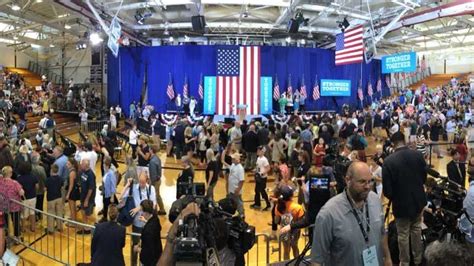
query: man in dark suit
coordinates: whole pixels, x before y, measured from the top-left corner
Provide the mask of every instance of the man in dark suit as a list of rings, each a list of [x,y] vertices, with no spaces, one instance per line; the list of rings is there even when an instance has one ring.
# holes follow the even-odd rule
[[[460,159],[460,155],[458,151],[456,150],[452,150],[451,152],[452,160],[447,165],[447,172],[449,180],[453,181],[464,187],[465,183],[466,173],[466,168],[465,164],[460,162],[459,159]]]
[[[160,221],[155,213],[153,202],[150,200],[143,200],[140,204],[142,211],[142,216],[139,217],[139,219],[146,223],[141,234],[141,243],[133,247],[135,251],[140,253],[140,261],[143,266],[155,266],[160,258],[162,253],[161,232],[161,226]]]
[[[123,254],[123,248],[125,245],[126,229],[117,223],[118,211],[117,207],[115,205],[111,205],[108,210],[109,220],[108,222],[104,222],[97,225],[93,235],[91,249],[91,265],[95,265],[99,266],[106,265],[116,265],[118,266],[125,265]]]
[[[414,260],[415,265],[421,264],[422,256],[421,227],[421,217],[423,209],[427,203],[426,195],[423,187],[427,177],[426,163],[422,154],[418,151],[409,149],[405,144],[405,139],[403,133],[397,132],[390,137],[395,147],[395,152],[386,158],[384,161],[382,169],[383,193],[392,203],[392,207],[398,234],[399,257],[401,266],[410,265],[410,245]]]

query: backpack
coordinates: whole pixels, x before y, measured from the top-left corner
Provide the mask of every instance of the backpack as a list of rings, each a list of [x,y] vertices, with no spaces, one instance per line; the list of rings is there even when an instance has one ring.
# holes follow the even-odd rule
[[[54,120],[52,119],[48,119],[46,122],[46,128],[53,128],[54,126]]]

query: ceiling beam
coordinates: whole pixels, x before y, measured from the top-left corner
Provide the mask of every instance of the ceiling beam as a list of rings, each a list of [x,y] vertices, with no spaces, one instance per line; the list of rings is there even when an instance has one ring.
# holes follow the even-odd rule
[[[363,20],[368,21],[371,19],[369,16],[353,12],[348,11],[341,9],[337,9],[333,7],[321,5],[308,4],[304,4],[299,7],[301,10],[317,12],[326,12],[330,14],[334,13],[338,14],[342,16],[346,16]]]

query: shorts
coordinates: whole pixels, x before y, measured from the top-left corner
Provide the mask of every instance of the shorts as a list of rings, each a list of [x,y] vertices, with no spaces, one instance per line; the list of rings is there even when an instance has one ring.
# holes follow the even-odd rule
[[[23,218],[26,218],[30,216],[35,214],[34,209],[36,206],[36,196],[35,198],[27,199],[23,201],[25,207],[23,207],[23,213],[22,211]],[[28,207],[30,208],[27,208]]]
[[[86,208],[84,208],[84,204],[85,203],[81,202],[81,210],[84,211],[85,215],[88,216],[92,215],[94,208],[94,203],[89,203],[88,207]]]

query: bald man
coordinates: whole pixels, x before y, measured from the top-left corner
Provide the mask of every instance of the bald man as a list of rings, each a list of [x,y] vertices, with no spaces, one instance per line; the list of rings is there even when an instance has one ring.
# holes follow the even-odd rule
[[[323,207],[316,218],[311,257],[313,265],[376,265],[373,263],[378,263],[378,265],[390,265],[392,264],[387,242],[384,225],[384,219],[380,198],[372,191],[373,183],[372,175],[368,165],[363,162],[353,162],[348,169],[346,176],[347,187],[343,192],[329,200]]]
[[[96,178],[94,173],[90,167],[90,162],[87,158],[80,161],[80,170],[79,174],[81,185],[80,202],[85,224],[88,224],[90,215],[91,217],[95,205],[96,183]],[[88,228],[84,228],[76,233],[78,234],[90,234],[91,230]]]

